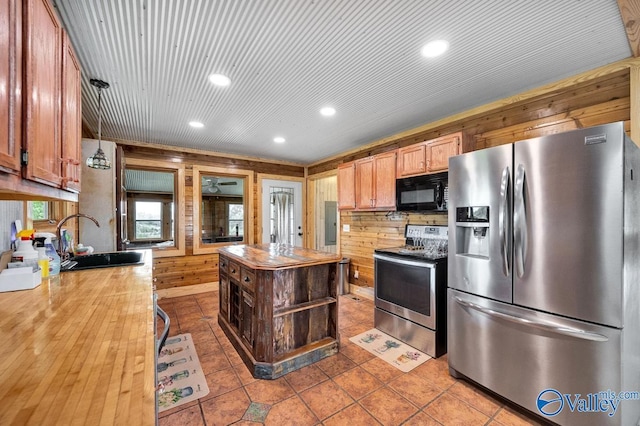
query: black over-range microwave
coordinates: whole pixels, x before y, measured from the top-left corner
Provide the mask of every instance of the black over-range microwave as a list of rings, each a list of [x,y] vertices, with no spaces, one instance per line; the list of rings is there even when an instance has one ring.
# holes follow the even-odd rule
[[[446,212],[448,201],[448,172],[418,176],[396,179],[396,211],[440,212]]]

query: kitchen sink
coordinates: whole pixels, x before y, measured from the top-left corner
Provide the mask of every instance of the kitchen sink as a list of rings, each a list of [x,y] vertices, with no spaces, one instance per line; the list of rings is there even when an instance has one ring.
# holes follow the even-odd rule
[[[70,271],[88,269],[123,266],[144,264],[144,253],[140,251],[119,251],[121,252],[99,253],[72,257],[67,261],[61,263],[61,271]]]

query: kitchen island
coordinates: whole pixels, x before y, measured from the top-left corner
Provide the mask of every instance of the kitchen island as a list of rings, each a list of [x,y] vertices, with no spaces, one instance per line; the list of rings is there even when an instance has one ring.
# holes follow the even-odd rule
[[[111,425],[118,424],[155,425],[154,319],[151,251],[145,251],[144,265],[116,267],[68,272],[43,280],[40,286],[30,290],[0,293],[0,424],[42,425],[47,424],[62,424]]]
[[[219,252],[220,300],[219,324],[255,378],[273,379],[337,353],[338,349],[338,319],[337,270],[340,257],[334,254],[280,244],[263,244],[259,245],[235,245],[221,248]]]

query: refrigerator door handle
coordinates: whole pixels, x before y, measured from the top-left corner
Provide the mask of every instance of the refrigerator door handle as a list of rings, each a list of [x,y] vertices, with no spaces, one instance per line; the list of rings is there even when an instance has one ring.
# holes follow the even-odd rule
[[[523,277],[525,273],[525,264],[527,241],[527,226],[526,209],[524,197],[525,169],[523,165],[519,164],[516,171],[515,182],[514,205],[514,256],[516,271],[519,278]]]
[[[501,180],[500,193],[499,222],[499,236],[503,267],[503,273],[507,278],[510,274],[509,253],[509,246],[507,238],[510,234],[508,226],[509,224],[509,205],[508,201],[510,178],[510,170],[508,166],[503,169]]]
[[[454,298],[456,302],[464,307],[470,308],[487,315],[514,323],[543,330],[549,332],[589,341],[600,342],[604,342],[608,341],[608,337],[600,334],[572,327],[564,327],[542,321],[538,321],[521,317],[516,317],[512,315],[478,305],[474,303],[463,300],[456,296]]]

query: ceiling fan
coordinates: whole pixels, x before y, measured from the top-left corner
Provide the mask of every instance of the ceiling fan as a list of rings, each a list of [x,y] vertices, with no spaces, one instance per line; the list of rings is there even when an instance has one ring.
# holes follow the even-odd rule
[[[233,185],[237,185],[237,182],[235,181],[220,182],[218,177],[202,177],[202,193],[209,193],[213,194],[221,192],[220,186]]]

